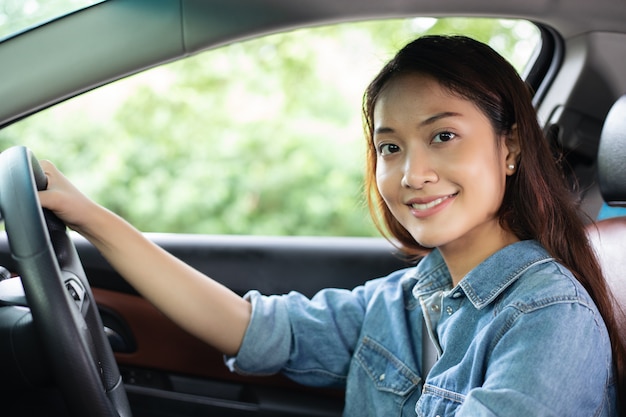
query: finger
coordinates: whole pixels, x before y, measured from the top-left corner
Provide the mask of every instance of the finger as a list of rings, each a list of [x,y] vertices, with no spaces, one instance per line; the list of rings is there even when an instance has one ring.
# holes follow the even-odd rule
[[[48,160],[42,159],[43,160],[39,160],[39,162],[42,168],[47,167],[45,168],[56,169],[56,167],[52,162]]]
[[[59,172],[55,165],[51,162],[47,160],[40,160],[39,163],[45,175],[49,178],[53,176]]]

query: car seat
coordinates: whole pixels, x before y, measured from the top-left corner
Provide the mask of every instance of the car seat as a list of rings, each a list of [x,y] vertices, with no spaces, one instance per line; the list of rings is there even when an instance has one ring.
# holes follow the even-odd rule
[[[591,243],[595,250],[609,288],[614,297],[617,322],[619,333],[622,343],[626,344],[626,216],[620,216],[597,221],[587,226],[587,233]],[[597,157],[598,175],[598,183],[602,197],[609,206],[620,207],[626,207],[626,95],[622,95],[615,103],[610,110],[606,118],[602,129]],[[621,399],[622,416],[626,415],[626,401]],[[622,377],[621,385],[625,383]],[[625,387],[621,387],[622,394]]]

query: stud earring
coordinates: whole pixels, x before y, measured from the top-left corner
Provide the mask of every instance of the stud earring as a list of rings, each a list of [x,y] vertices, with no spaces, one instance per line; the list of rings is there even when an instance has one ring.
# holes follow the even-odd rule
[[[509,170],[513,170],[515,169],[515,165],[513,164],[509,164],[508,167]]]

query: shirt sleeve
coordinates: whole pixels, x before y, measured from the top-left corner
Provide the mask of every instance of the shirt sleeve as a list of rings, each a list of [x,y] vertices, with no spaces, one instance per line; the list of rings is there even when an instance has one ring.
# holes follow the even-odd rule
[[[225,361],[230,370],[241,374],[254,375],[270,375],[279,372],[289,354],[291,346],[291,333],[288,315],[284,304],[278,296],[264,297],[257,290],[248,292],[244,297],[252,304],[251,318],[239,351],[236,356],[226,356]]]
[[[252,304],[252,317],[239,352],[235,357],[226,358],[226,362],[230,369],[238,373],[260,375],[282,372],[290,378],[306,385],[338,387],[344,386],[352,356],[358,341],[366,310],[368,296],[375,288],[380,280],[374,280],[353,290],[333,289],[322,290],[310,299],[299,293],[295,292],[279,296],[264,296],[256,291],[251,291],[245,296]]]

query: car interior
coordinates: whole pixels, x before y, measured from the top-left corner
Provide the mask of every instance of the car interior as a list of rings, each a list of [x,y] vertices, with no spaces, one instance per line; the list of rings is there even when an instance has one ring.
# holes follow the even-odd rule
[[[52,215],[39,210],[35,191],[47,185],[36,158],[51,159],[52,148],[64,149],[60,144],[33,141],[40,132],[22,127],[32,120],[80,97],[169,64],[193,59],[229,45],[303,28],[374,20],[454,17],[527,20],[537,27],[540,41],[522,75],[532,89],[538,117],[573,189],[586,215],[588,231],[614,297],[622,338],[626,344],[626,281],[621,273],[626,267],[626,211],[611,211],[611,207],[626,208],[626,6],[619,0],[595,0],[496,2],[485,0],[304,1],[274,0],[97,0],[75,10],[70,0],[66,12],[0,36],[0,210],[6,231],[0,239],[0,297],[0,414],[10,416],[178,417],[217,416],[341,416],[344,398],[342,390],[300,386],[280,375],[253,378],[229,372],[220,353],[178,327],[131,287],[87,240],[69,230]],[[353,288],[364,282],[415,264],[383,237],[154,232],[145,233],[156,244],[241,295],[254,288],[265,294],[283,294],[294,290],[310,297],[324,287]],[[96,139],[87,136],[75,155],[68,154],[66,164],[84,167],[85,175],[97,170],[88,148]],[[15,2],[0,0],[0,31],[5,20]],[[192,155],[206,137],[200,134],[185,150]],[[105,124],[109,124],[106,99],[98,99]],[[53,116],[47,124],[62,131],[67,126]],[[140,191],[121,183],[131,201]],[[104,371],[100,375],[90,356],[94,351]],[[199,196],[215,185],[210,183],[197,185]],[[109,145],[110,151],[122,154],[126,148]],[[136,114],[129,115],[138,125],[147,124]],[[357,114],[362,103],[353,103]]]
[[[598,151],[598,182],[603,199],[611,206],[626,207],[626,196],[624,192],[626,174],[623,162],[625,157],[624,136],[624,130],[626,118],[626,94],[617,100],[608,113],[602,129]],[[595,249],[608,284],[615,299],[616,316],[622,318],[618,323],[622,340],[626,340],[626,321],[622,319],[626,310],[626,286],[621,272],[624,265],[623,246],[626,239],[626,216],[618,216],[590,223],[587,227],[590,239]]]

